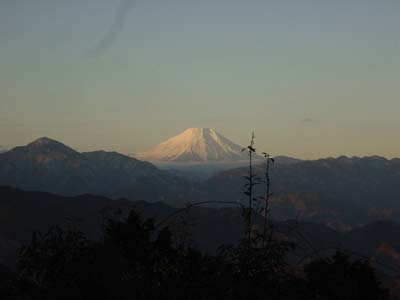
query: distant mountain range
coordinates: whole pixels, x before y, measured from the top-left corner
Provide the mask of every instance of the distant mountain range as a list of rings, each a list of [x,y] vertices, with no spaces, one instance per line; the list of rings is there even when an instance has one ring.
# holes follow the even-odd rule
[[[65,196],[73,196],[90,193],[115,199],[124,198],[134,201],[163,202],[176,208],[195,201],[241,202],[246,200],[243,194],[244,175],[249,171],[247,167],[237,168],[219,172],[204,180],[190,181],[193,163],[188,163],[186,171],[161,170],[152,164],[114,152],[100,151],[81,153],[59,142],[46,138],[41,138],[25,146],[15,148],[0,155],[0,185],[8,185],[28,190],[52,192]],[[272,216],[279,221],[295,217],[305,221],[322,223],[336,229],[347,230],[378,220],[389,220],[400,221],[400,190],[398,186],[400,179],[400,159],[389,160],[381,157],[350,158],[344,157],[323,159],[312,161],[303,161],[285,157],[278,157],[271,170],[273,196],[271,200]],[[255,172],[262,177],[264,170],[263,162],[254,166]],[[264,195],[263,185],[258,185],[255,195]]]
[[[273,196],[271,201],[274,218],[282,219],[298,217],[303,220],[321,222],[335,228],[346,229],[380,219],[400,221],[400,190],[397,186],[400,182],[400,159],[389,160],[381,157],[350,158],[342,156],[338,158],[332,158],[286,164],[275,163],[271,171]],[[243,176],[247,174],[247,168],[240,168],[219,173],[200,184],[201,198],[212,200],[240,201],[243,182]],[[254,168],[256,173],[262,177],[265,169],[260,165]],[[264,194],[263,187],[259,185],[258,195]]]
[[[120,196],[137,200],[156,201],[163,201],[176,205],[179,201],[180,195],[187,194],[186,188],[190,188],[190,184],[172,174],[160,170],[153,165],[115,152],[100,151],[80,153],[61,143],[48,138],[41,138],[25,146],[15,148],[7,152],[0,154],[0,184],[13,186],[29,190],[46,191],[68,196],[89,193],[104,195],[115,198]]]

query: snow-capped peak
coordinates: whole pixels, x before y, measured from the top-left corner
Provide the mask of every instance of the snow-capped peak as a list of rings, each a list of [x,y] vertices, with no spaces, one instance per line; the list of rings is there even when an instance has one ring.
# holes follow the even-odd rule
[[[240,151],[244,148],[236,144],[210,128],[189,128],[183,132],[146,151],[138,153],[133,156],[139,159],[153,161],[174,161],[187,162],[191,161],[196,162],[205,161],[235,161],[247,159],[246,153]]]

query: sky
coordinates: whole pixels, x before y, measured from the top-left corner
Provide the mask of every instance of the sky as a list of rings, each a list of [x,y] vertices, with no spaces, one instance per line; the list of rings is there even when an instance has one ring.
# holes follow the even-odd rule
[[[130,153],[144,150],[190,127],[210,127],[239,144],[246,145],[254,130],[258,149],[276,155],[288,155],[307,159],[344,155],[354,156],[379,155],[390,157],[400,157],[400,1],[396,0],[245,0],[34,0],[0,0],[0,145],[8,148],[26,144],[35,139],[44,136],[56,139],[81,151],[104,149]]]

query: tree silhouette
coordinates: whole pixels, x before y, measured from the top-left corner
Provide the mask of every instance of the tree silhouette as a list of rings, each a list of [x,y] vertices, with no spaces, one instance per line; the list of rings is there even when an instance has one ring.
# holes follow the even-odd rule
[[[295,247],[291,242],[278,236],[268,228],[268,240],[264,242],[264,233],[254,230],[249,241],[247,236],[237,245],[223,246],[217,255],[206,255],[189,246],[182,247],[173,242],[175,233],[167,227],[158,228],[151,219],[144,219],[133,209],[125,220],[108,220],[105,225],[103,239],[99,241],[89,241],[79,230],[53,228],[46,234],[34,234],[31,242],[19,251],[18,270],[16,274],[10,271],[0,273],[0,295],[2,299],[52,300],[57,299],[151,299],[199,299],[268,299],[275,300],[298,299],[302,300],[323,299],[329,300],[338,299],[374,299],[381,300],[388,299],[388,294],[380,285],[371,266],[366,261],[354,260],[341,253],[325,258],[313,261],[304,267],[291,265],[288,256]]]
[[[342,252],[338,252],[331,257],[319,259],[312,262],[305,267],[305,271],[308,281],[309,287],[313,295],[313,299],[339,300],[352,300],[361,299],[365,300],[372,299],[377,300],[389,298],[387,291],[382,288],[374,273],[373,269],[367,261],[357,260],[352,260],[350,256]]]

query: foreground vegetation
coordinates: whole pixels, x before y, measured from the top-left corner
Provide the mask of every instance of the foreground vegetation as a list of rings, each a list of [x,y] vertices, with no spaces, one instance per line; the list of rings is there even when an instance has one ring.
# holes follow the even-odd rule
[[[388,294],[380,285],[374,274],[373,270],[366,261],[354,260],[342,253],[337,253],[331,257],[321,258],[299,266],[288,264],[286,257],[295,246],[270,234],[266,243],[261,241],[264,237],[254,230],[250,239],[246,239],[236,246],[224,246],[217,255],[205,255],[192,248],[189,242],[178,233],[167,228],[157,229],[152,220],[142,220],[138,213],[133,210],[125,221],[108,221],[104,229],[104,238],[100,241],[90,241],[80,232],[74,229],[64,230],[54,228],[44,235],[34,234],[31,243],[20,249],[17,271],[13,272],[5,270],[1,271],[1,299],[139,299],[322,299],[388,299]]]

